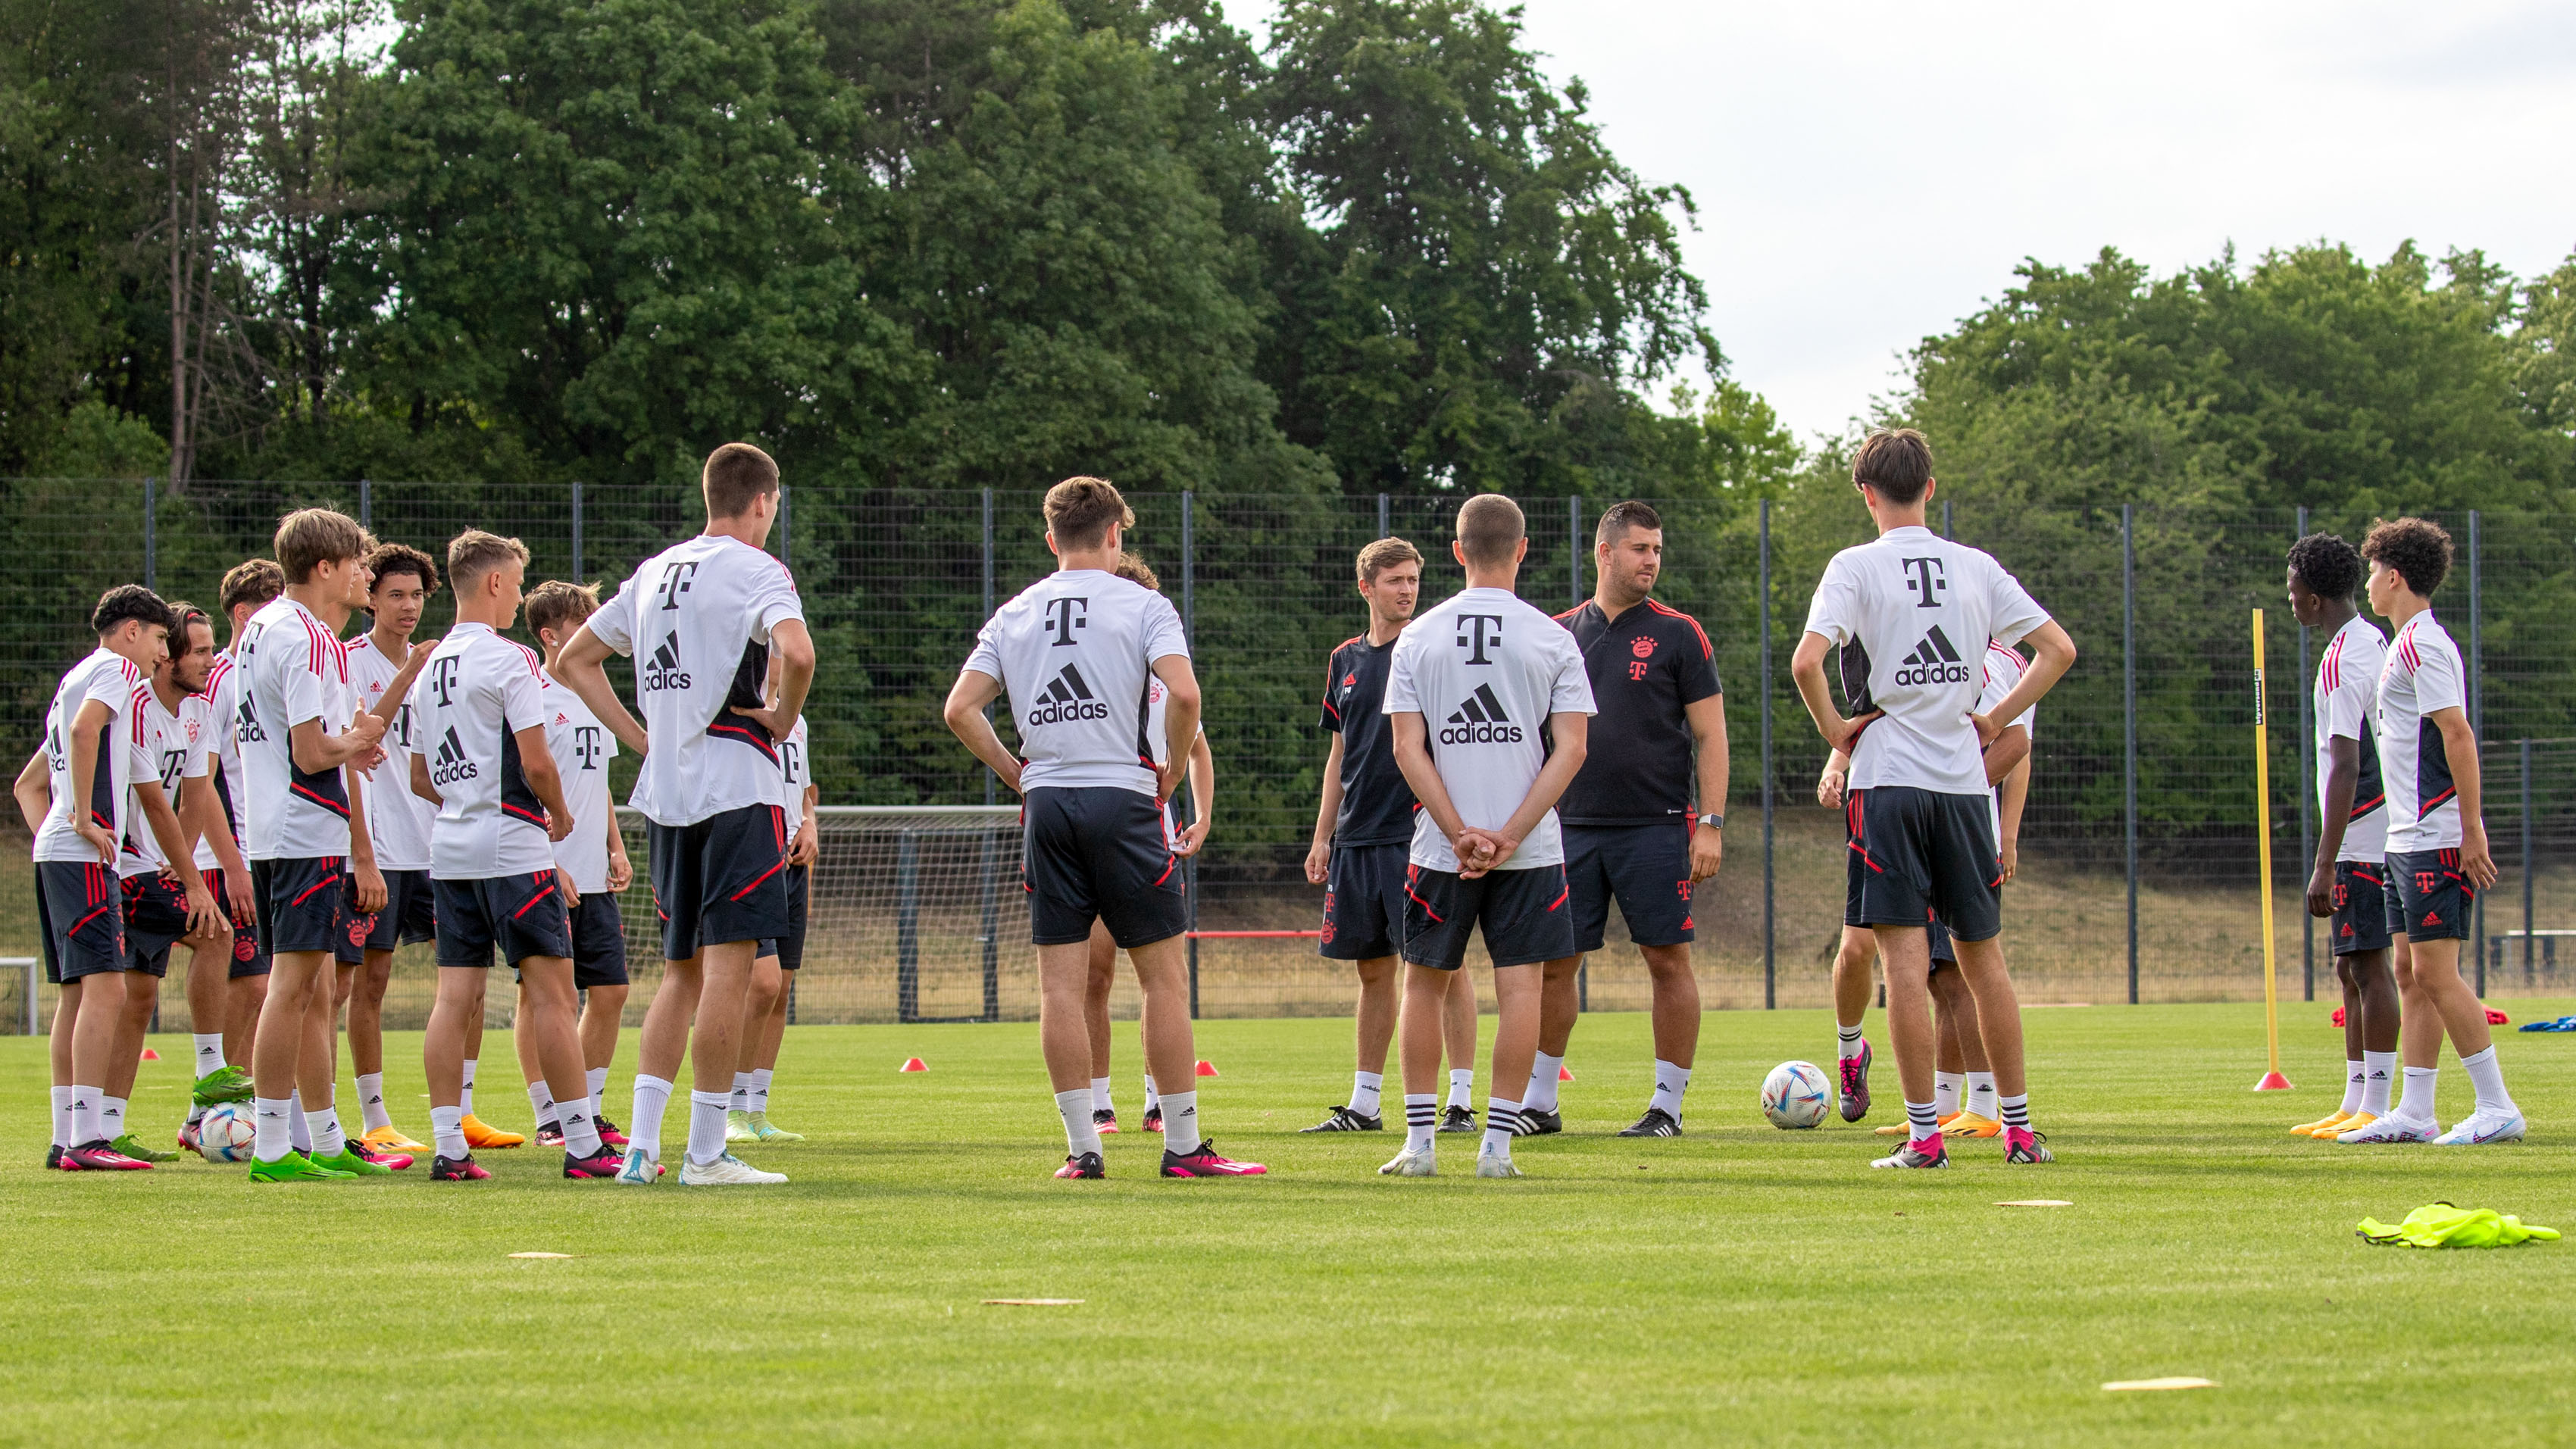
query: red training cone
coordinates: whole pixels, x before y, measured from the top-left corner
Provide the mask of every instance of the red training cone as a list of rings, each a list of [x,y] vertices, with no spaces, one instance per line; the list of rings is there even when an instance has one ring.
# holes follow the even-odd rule
[[[906,1059],[899,1069],[899,1073],[913,1073],[926,1072],[928,1069],[922,1058],[912,1057]]]
[[[1569,1082],[1575,1080],[1574,1075],[1567,1067],[1560,1065],[1558,1080],[1562,1082]]]
[[[141,1060],[148,1061],[158,1061],[162,1059],[157,1050],[147,1047],[143,1050]]]
[[[2292,1084],[2278,1071],[2268,1071],[2253,1090],[2260,1091],[2269,1091],[2292,1090]]]
[[[2492,1026],[2506,1025],[2510,1023],[2510,1019],[2506,1013],[2492,1007],[2485,1007],[2488,1024]]]
[[[1214,1077],[1219,1075],[1217,1068],[1209,1060],[1198,1060],[1195,1066],[1195,1075],[1199,1077]]]
[[[2337,1006],[2331,1014],[2331,1024],[2338,1029],[2346,1025],[2345,1008]]]

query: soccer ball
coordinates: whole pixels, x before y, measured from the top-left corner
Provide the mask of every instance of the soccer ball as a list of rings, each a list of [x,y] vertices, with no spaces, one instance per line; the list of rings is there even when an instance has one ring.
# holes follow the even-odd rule
[[[255,1140],[255,1125],[248,1109],[241,1105],[227,1103],[210,1108],[198,1123],[198,1150],[207,1161],[220,1164],[238,1163],[250,1160]]]
[[[1813,1129],[1824,1121],[1831,1097],[1830,1081],[1816,1065],[1803,1061],[1789,1061],[1776,1066],[1765,1079],[1761,1093],[1762,1112],[1774,1126],[1784,1130]]]

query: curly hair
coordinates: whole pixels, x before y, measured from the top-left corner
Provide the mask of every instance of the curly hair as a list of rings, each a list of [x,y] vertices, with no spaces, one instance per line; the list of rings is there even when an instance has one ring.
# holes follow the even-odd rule
[[[2360,547],[2360,556],[2398,573],[2413,593],[2429,598],[2445,579],[2454,558],[2453,540],[2441,526],[2427,519],[2405,517],[2376,522]]]
[[[434,561],[422,550],[398,543],[381,543],[366,556],[364,563],[379,586],[388,577],[407,573],[415,576],[425,593],[435,593],[439,585],[439,574]]]
[[[2288,554],[2288,565],[2307,589],[2322,598],[2349,602],[2353,597],[2366,570],[2360,554],[2338,535],[2315,533],[2300,537]]]
[[[1152,591],[1160,592],[1159,578],[1140,555],[1132,551],[1124,551],[1113,572],[1117,577],[1140,585]]]

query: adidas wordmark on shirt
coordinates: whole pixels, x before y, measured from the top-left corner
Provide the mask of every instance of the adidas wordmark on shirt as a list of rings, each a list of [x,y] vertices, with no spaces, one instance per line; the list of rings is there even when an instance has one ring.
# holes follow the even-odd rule
[[[1490,587],[1465,590],[1408,623],[1396,642],[1385,692],[1383,712],[1423,714],[1428,751],[1463,825],[1487,829],[1501,828],[1524,802],[1547,757],[1547,720],[1552,713],[1594,714],[1595,702],[1579,647],[1562,625],[1509,591]],[[1528,869],[1562,864],[1564,857],[1558,814],[1550,810],[1500,869]],[[1422,868],[1454,872],[1460,869],[1454,850],[1426,809],[1415,812],[1410,861]]]
[[[1022,789],[1123,787],[1148,795],[1158,794],[1153,765],[1157,752],[1150,735],[1152,663],[1190,652],[1177,612],[1163,595],[1104,571],[1083,569],[1053,573],[1001,606],[981,632],[964,668],[999,680],[1010,700],[1023,761]]]
[[[1851,789],[1909,786],[1946,794],[1984,794],[1988,788],[1975,729],[1969,718],[1980,700],[1985,641],[2013,645],[2050,619],[2016,580],[1988,554],[1909,525],[1837,554],[1828,565],[1812,602],[1805,630],[1845,647],[1845,681],[1866,680],[1866,703],[1886,714],[1866,727],[1852,752]]]

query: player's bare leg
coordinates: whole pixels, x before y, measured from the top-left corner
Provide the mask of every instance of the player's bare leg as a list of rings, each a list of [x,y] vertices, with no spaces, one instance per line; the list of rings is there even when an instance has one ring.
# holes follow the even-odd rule
[[[48,1168],[60,1166],[64,1150],[82,1144],[70,1135],[75,1082],[73,1046],[84,988],[81,978],[62,982],[49,1032],[49,1060],[55,1133],[47,1159]]]
[[[464,1125],[468,1112],[465,1102],[465,1062],[478,1045],[489,970],[484,968],[439,967],[435,995],[424,1039],[424,1070],[432,1106],[431,1115],[437,1158],[433,1165],[433,1181],[480,1180],[488,1178],[488,1172],[473,1163]]]
[[[1643,1116],[1619,1135],[1627,1137],[1679,1136],[1683,1102],[1692,1070],[1701,1021],[1700,996],[1692,966],[1689,943],[1638,947],[1650,977],[1655,1058],[1653,1095]]]
[[[1935,1086],[1936,1116],[1946,1135],[1993,1137],[2002,1133],[1994,1075],[1984,1049],[1975,999],[1957,968],[1933,972],[1929,977],[1938,1046]]]
[[[479,1008],[466,1017],[464,1024],[464,1052],[462,1085],[463,1135],[469,1149],[506,1149],[519,1147],[527,1141],[526,1135],[493,1128],[477,1115],[475,1098],[485,1027],[484,1008]]]
[[[189,950],[189,965],[184,986],[195,1043],[193,1072],[195,1079],[185,1123],[178,1135],[179,1146],[193,1150],[197,1144],[195,1125],[212,1104],[238,1100],[250,1089],[248,1076],[225,1052],[231,1036],[229,1017],[231,1009],[230,972],[234,936],[228,919],[219,918],[215,931],[187,938],[181,944]]]
[[[109,1060],[101,1110],[102,1130],[118,1152],[147,1161],[169,1160],[177,1154],[147,1148],[132,1136],[126,1115],[152,1018],[157,1009],[160,980],[146,972],[132,971],[120,973],[127,978],[125,998],[118,1022],[117,1045]]]
[[[296,1069],[298,1095],[311,1141],[311,1154],[317,1159],[339,1156],[346,1148],[346,1133],[337,1121],[336,1088],[338,1057],[338,1005],[351,971],[330,960],[318,974],[308,996]]]
[[[2426,1000],[2475,1087],[2475,1110],[2435,1140],[2439,1145],[2454,1146],[2520,1140],[2526,1131],[2523,1117],[2504,1085],[2484,1004],[2458,970],[2462,941],[2449,938],[2409,943],[2418,994]],[[2418,1060],[2410,1050],[2407,1059],[2410,1076]],[[2428,1073],[2424,1095],[2432,1098],[2431,1080]],[[2439,1057],[2430,1054],[2424,1060],[2428,1069]],[[2406,1035],[2411,1039],[2413,1021],[2410,1013]]]
[[[1888,1036],[1895,1054],[1907,1112],[1908,1138],[1903,1148],[1873,1165],[1894,1168],[1946,1167],[1948,1161],[1933,1104],[1938,1042],[1930,1018],[1929,943],[1926,931],[1920,926],[1877,925],[1873,928],[1887,982],[1886,1019]]]
[[[588,987],[582,994],[582,1007],[577,1029],[581,1044],[591,1110],[605,1140],[616,1146],[626,1146],[626,1137],[603,1113],[603,1094],[606,1081],[613,1064],[625,1006],[631,988],[622,982]]]
[[[1491,1082],[1528,1081],[1537,1054],[1544,983],[1549,970],[1580,962],[1578,957],[1558,961],[1495,968],[1493,976],[1498,1018],[1492,1046]],[[1486,1130],[1478,1153],[1478,1177],[1515,1177],[1520,1175],[1511,1160],[1510,1143],[1519,1128],[1520,1103],[1495,1100],[1489,1090]],[[1451,983],[1450,991],[1472,990],[1472,984]]]
[[[317,1021],[327,1044],[332,962],[326,952],[282,952],[274,955],[252,1053],[259,1138],[254,1150],[254,1161],[281,1161],[291,1148],[288,1119],[301,1086],[304,1056]],[[327,1045],[317,1053],[321,1063],[328,1064]]]
[[[1090,1086],[1092,1094],[1092,1114],[1096,1129],[1104,1136],[1119,1131],[1112,1098],[1112,1045],[1109,1000],[1115,977],[1118,950],[1104,923],[1095,921],[1087,949],[1087,969],[1083,1014],[1091,1053]]]
[[[1585,958],[1579,955],[1542,964],[1539,992],[1539,1025],[1531,1070],[1520,1100],[1519,1135],[1549,1135],[1563,1130],[1559,1104],[1560,1075],[1580,1009],[1580,978]],[[1467,1011],[1474,1010],[1474,986],[1470,980],[1450,1000],[1464,997]]]
[[[520,963],[522,1008],[515,1033],[523,1044],[522,1061],[532,1059],[553,1100],[564,1151],[563,1175],[568,1178],[605,1179],[614,1176],[622,1164],[621,1157],[601,1141],[592,1112],[577,1025],[579,1006],[570,959],[556,957],[525,957]]]
[[[1832,980],[1838,1035],[1837,1056],[1838,1108],[1845,1122],[1861,1122],[1870,1108],[1869,1071],[1874,1056],[1862,1032],[1873,986],[1873,966],[1878,958],[1878,942],[1870,927],[1845,925],[1842,930],[1833,967]]]
[[[1982,941],[1953,940],[1958,970],[1976,1005],[1976,1029],[1992,1073],[2007,1163],[2035,1163],[2053,1160],[2050,1153],[2030,1127],[2023,1035],[2017,995],[2007,968],[1999,935]]]
[[[778,956],[756,953],[747,985],[742,1010],[740,1059],[731,1079],[724,1140],[730,1143],[762,1140],[753,1122],[752,1096],[756,1074],[760,1066],[760,1050],[773,1017],[783,1022],[787,991],[787,975]]]
[[[1403,997],[1398,1026],[1398,1053],[1406,1103],[1408,1136],[1405,1150],[1379,1170],[1384,1174],[1403,1176],[1433,1176],[1437,1157],[1433,1136],[1436,1126],[1445,1019],[1452,993],[1472,990],[1460,980],[1463,973],[1407,963],[1404,969]]]
[[[1473,978],[1462,978],[1462,983],[1448,994],[1443,1010],[1443,1033],[1450,1091],[1442,1113],[1442,1132],[1464,1133],[1476,1131],[1473,1107],[1473,1068],[1477,1058],[1477,998]],[[1390,993],[1400,979],[1391,969],[1400,963],[1400,958],[1390,958]],[[1546,1075],[1551,1086],[1557,1080],[1552,1069]],[[1539,1074],[1534,1063],[1533,1079]],[[1552,1090],[1548,1101],[1556,1100]]]
[[[269,974],[226,980],[221,1021],[224,1034],[224,1054],[227,1062],[239,1066],[253,1062],[258,1031],[269,988]]]
[[[1325,1120],[1301,1132],[1375,1131],[1384,1129],[1383,1086],[1387,1055],[1396,1032],[1401,1003],[1397,957],[1389,956],[1352,961],[1358,981],[1358,996],[1354,1024],[1354,1081],[1346,1103],[1334,1107]],[[1107,1072],[1105,1061],[1098,1070]]]

